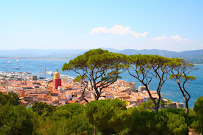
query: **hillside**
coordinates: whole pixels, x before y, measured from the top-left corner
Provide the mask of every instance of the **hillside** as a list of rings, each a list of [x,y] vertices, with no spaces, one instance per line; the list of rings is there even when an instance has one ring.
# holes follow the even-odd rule
[[[20,49],[18,50],[0,50],[0,58],[43,58],[49,58],[68,59],[72,59],[82,54],[88,50],[76,49],[56,49],[58,50],[52,49],[43,50],[41,49]],[[106,49],[112,52],[121,53],[128,55],[139,54],[147,54],[160,55],[166,57],[172,57],[183,58],[187,60],[196,64],[203,64],[203,49],[201,50],[196,50],[177,52],[173,51],[161,50],[153,49],[149,50],[143,49],[145,50],[126,49],[122,50],[118,50],[110,48],[104,48],[102,49]]]

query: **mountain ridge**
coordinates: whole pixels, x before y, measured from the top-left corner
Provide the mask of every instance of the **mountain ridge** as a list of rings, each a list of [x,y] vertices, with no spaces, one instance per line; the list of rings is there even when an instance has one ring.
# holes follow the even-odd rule
[[[0,50],[0,58],[43,58],[48,58],[67,59],[72,59],[80,55],[89,50],[90,49],[20,49],[16,50]],[[178,52],[165,50],[151,49],[138,50],[134,49],[127,49],[121,50],[110,48],[101,48],[108,50],[112,52],[120,53],[128,55],[141,54],[145,54],[160,55],[166,57],[170,57],[183,58],[187,60],[196,64],[203,64],[203,49],[199,50],[194,50],[184,51]]]

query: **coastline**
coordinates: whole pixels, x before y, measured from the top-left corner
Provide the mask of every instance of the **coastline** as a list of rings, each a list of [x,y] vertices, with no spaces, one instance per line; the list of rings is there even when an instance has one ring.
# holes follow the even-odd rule
[[[45,58],[31,57],[0,57],[0,59],[18,59],[31,60],[72,60],[69,58]],[[192,63],[195,65],[203,65],[203,63]]]
[[[44,70],[46,66],[46,71],[51,71],[53,72],[57,70],[55,69],[59,69],[59,72],[62,74],[67,75],[71,77],[76,77],[76,74],[70,71],[68,71],[62,72],[61,67],[62,67],[64,63],[68,62],[68,60],[62,59],[53,59],[55,60],[48,59],[44,59],[44,58],[39,60],[39,57],[38,60],[36,58],[32,60],[32,59],[29,60],[28,58],[20,60],[19,57],[15,57],[15,59],[11,60],[8,59],[10,58],[2,59],[0,57],[0,71],[6,72],[10,71],[11,72],[32,72],[33,75],[38,75],[44,77],[44,74],[40,73],[44,71]],[[202,64],[196,64],[196,66],[200,69],[196,71],[191,75],[198,77],[197,78],[197,80],[196,80],[189,85],[188,90],[189,90],[191,94],[190,105],[192,108],[194,105],[194,103],[199,96],[202,95],[202,91],[203,85],[202,86],[203,77],[202,79],[203,74],[202,69],[203,71]],[[174,84],[174,81],[170,80],[172,81],[167,81],[166,85],[165,83],[165,88],[166,88],[163,93],[171,94],[173,95],[168,95],[164,97],[166,97],[170,100],[180,102],[180,101],[182,98],[179,92],[180,91],[175,90],[177,87],[175,82]],[[128,73],[123,73],[122,76],[122,80],[126,81],[127,82],[136,82],[136,80],[135,80],[128,75]],[[152,83],[150,86],[151,89],[154,89],[155,82],[152,82]],[[22,65],[23,66],[18,69],[13,69],[13,67],[18,67],[18,65]],[[51,76],[49,75],[45,76],[48,78],[49,76],[51,79]],[[19,59],[19,62],[16,62],[17,59]],[[5,65],[5,68],[2,68],[3,65]],[[6,63],[9,61],[11,61],[11,63]],[[137,86],[139,86],[139,82],[138,81]]]
[[[203,65],[203,63],[201,64],[193,64],[196,65]]]

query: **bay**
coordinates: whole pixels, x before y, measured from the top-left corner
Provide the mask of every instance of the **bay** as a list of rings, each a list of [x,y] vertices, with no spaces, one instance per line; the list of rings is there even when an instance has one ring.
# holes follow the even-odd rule
[[[69,71],[62,72],[62,65],[70,60],[60,59],[22,59],[16,60],[18,59],[0,59],[0,71],[9,72],[31,72],[33,76],[34,75],[43,76],[43,78],[46,74],[42,73],[45,69],[46,66],[46,71],[51,71],[55,72],[57,70],[62,74],[67,75],[72,77],[76,77],[77,75],[76,73]],[[193,72],[190,74],[194,76],[198,79],[193,81],[192,81],[190,85],[187,88],[188,92],[191,94],[191,98],[189,102],[189,106],[190,108],[194,107],[195,102],[198,97],[203,96],[203,65],[194,65],[200,69],[198,70]],[[163,97],[168,99],[169,100],[177,102],[184,102],[182,95],[178,87],[178,86],[174,80],[167,80],[162,89],[161,92],[163,95]],[[136,87],[140,86],[141,84],[134,78],[129,75],[128,72],[124,72],[123,74],[122,72],[122,80],[129,82],[136,82]],[[155,90],[157,82],[156,81],[152,81],[150,85],[150,90]],[[51,79],[52,77],[50,76],[46,76]],[[19,67],[19,70],[14,68]]]

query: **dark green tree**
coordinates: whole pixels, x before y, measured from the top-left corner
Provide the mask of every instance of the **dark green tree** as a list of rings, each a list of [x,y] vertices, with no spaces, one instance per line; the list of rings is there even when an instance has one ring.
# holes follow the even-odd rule
[[[0,112],[0,130],[0,134],[17,135],[32,135],[32,134],[34,131],[34,124],[38,123],[37,122],[36,116],[34,112],[33,111],[28,109],[21,105],[15,106],[11,106],[13,105],[8,106],[8,104],[4,106],[0,106],[1,107]]]
[[[80,114],[78,115],[74,115],[68,119],[66,123],[67,133],[71,135],[80,134],[86,135],[90,135],[93,134],[94,129],[93,125],[89,123],[87,116],[86,118],[84,114]]]
[[[55,134],[68,134],[72,135],[77,134],[92,134],[93,132],[93,127],[89,122],[87,118],[85,116],[84,112],[85,106],[77,103],[71,103],[73,104],[68,104],[57,108],[55,112],[54,111],[51,117],[52,122],[55,123],[55,127],[57,131]]]
[[[102,100],[94,101],[87,103],[85,111],[86,112],[86,116],[89,120],[89,122],[93,125],[100,131],[104,134],[113,134],[118,133],[125,129],[130,123],[130,116],[127,111],[126,108],[126,102],[118,99],[109,99],[107,100]],[[95,132],[96,134],[96,131]]]
[[[200,97],[199,97],[195,103],[194,110],[195,111],[197,115],[192,125],[192,129],[193,128],[195,132],[199,133],[203,133],[203,96],[202,96]]]
[[[38,113],[38,115],[46,116],[50,116],[55,110],[57,108],[53,107],[55,106],[49,105],[46,103],[35,101],[32,107],[32,109],[33,111]]]
[[[142,108],[140,111],[140,108],[131,108],[133,109],[128,109],[131,111],[132,123],[130,127],[129,134],[148,135],[181,135],[186,134],[186,133],[188,129],[187,125],[186,120],[182,114],[181,115],[182,111],[182,110],[179,110],[181,114],[175,113],[176,112],[179,112],[175,109],[170,110],[169,112],[167,109],[162,109],[157,113],[152,111],[148,109],[143,110]],[[185,115],[186,113],[183,111],[183,112]],[[173,111],[171,111],[174,110],[174,112]]]
[[[8,93],[9,99],[10,104],[15,105],[19,105],[20,103],[19,98],[17,94],[12,92],[10,92]]]
[[[60,109],[64,110],[68,110],[69,111],[71,116],[76,115],[83,114],[84,112],[85,106],[81,104],[77,103],[70,103],[72,104],[68,104],[63,106],[58,107],[57,110],[61,110]]]
[[[48,117],[45,118],[47,119],[41,118],[43,117],[38,117],[38,123],[39,125],[35,132],[36,135],[57,135],[57,128],[58,130],[57,122],[52,120]],[[63,135],[62,133],[63,133],[65,132],[61,129],[60,128],[61,133],[60,131],[61,134],[60,134],[58,135]],[[63,124],[65,123],[63,122],[60,123]],[[59,125],[61,126],[63,125]],[[62,128],[64,127],[60,127]]]
[[[19,105],[20,103],[19,99],[17,94],[12,92],[9,92],[8,95],[6,95],[1,92],[0,93],[0,104],[4,105],[8,103],[8,104],[15,105]]]
[[[168,77],[168,75],[171,70],[171,65],[174,64],[174,65],[178,63],[178,62],[173,59],[167,58],[161,56],[155,55],[130,55],[128,61],[128,62],[130,66],[128,69],[129,74],[133,77],[135,78],[145,86],[148,93],[155,106],[155,110],[157,113],[160,106],[161,98],[162,100],[161,93],[161,89]],[[152,97],[152,95],[149,89],[149,86],[152,80],[153,79],[157,79],[157,84],[156,89],[158,96],[157,101],[155,97]]]
[[[188,103],[190,99],[190,97],[191,97],[189,93],[186,89],[186,88],[190,83],[191,81],[196,79],[196,77],[188,75],[192,72],[198,69],[198,68],[195,67],[194,64],[192,64],[182,59],[176,59],[178,60],[180,64],[176,65],[172,65],[173,69],[172,71],[171,69],[171,75],[168,77],[171,79],[177,80],[176,81],[181,92],[184,99],[185,104],[186,108],[186,112],[189,113],[189,107]]]
[[[140,109],[142,110],[138,110],[141,108],[134,108],[130,111],[132,111],[131,115],[132,119],[132,123],[130,127],[130,134],[147,135],[153,135],[164,134],[165,131],[167,131],[167,126],[166,128],[167,122],[164,116],[160,115],[160,113],[152,112],[153,111],[146,109],[147,110]]]
[[[54,111],[51,117],[53,120],[58,121],[64,118],[67,119],[71,116],[69,115],[71,115],[69,111],[64,109],[56,109],[58,110]]]
[[[57,120],[64,118],[67,119],[71,117],[76,116],[82,114],[84,114],[84,107],[85,109],[84,105],[76,103],[71,103],[73,104],[69,104],[62,106],[59,107],[55,110],[57,111],[54,111],[52,115],[52,119]]]
[[[168,113],[167,115],[168,119],[167,117],[168,121],[167,122],[167,127],[169,131],[170,134],[178,135],[182,135],[187,133],[188,129],[188,127],[186,121],[184,117],[178,114],[170,113]]]
[[[95,49],[88,51],[72,60],[68,61],[70,62],[64,64],[62,69],[63,71],[67,70],[69,71],[73,71],[79,75],[75,78],[78,80],[83,79],[86,85],[85,87],[86,89],[89,83],[90,87],[89,90],[91,90],[95,98],[95,100],[98,100],[102,92],[102,89],[107,87],[115,82],[118,78],[122,78],[119,75],[122,68],[124,68],[123,62],[124,62],[127,56],[126,56],[122,54],[113,53],[106,50],[99,49]],[[87,101],[83,95],[84,100],[88,103],[88,99]],[[86,90],[85,88],[84,91]]]

